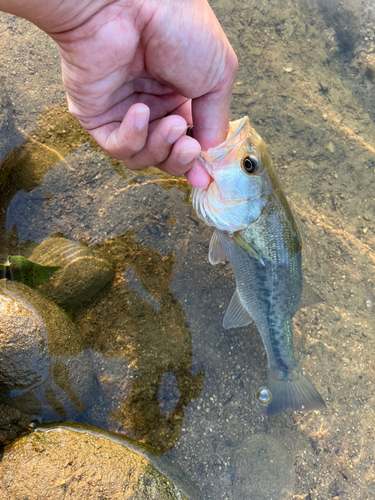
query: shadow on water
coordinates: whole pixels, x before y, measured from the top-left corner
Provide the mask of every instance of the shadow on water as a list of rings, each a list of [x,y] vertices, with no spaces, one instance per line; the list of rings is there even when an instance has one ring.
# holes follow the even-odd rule
[[[328,408],[322,412],[284,414],[268,419],[254,403],[254,392],[264,384],[265,353],[255,326],[223,332],[222,319],[235,285],[229,265],[209,266],[207,253],[211,232],[192,214],[187,183],[151,169],[141,172],[126,171],[95,145],[62,104],[54,104],[41,113],[37,127],[27,135],[14,124],[10,99],[1,86],[0,149],[0,253],[2,261],[9,255],[22,255],[44,266],[60,266],[47,282],[33,290],[17,282],[1,281],[0,306],[3,318],[12,318],[7,331],[3,319],[1,335],[7,344],[12,332],[20,333],[16,350],[4,351],[1,372],[0,436],[7,442],[25,430],[33,417],[45,422],[71,420],[122,434],[149,445],[178,463],[200,487],[208,500],[266,500],[371,498],[375,490],[373,438],[375,394],[374,390],[375,210],[374,184],[375,180],[375,11],[370,1],[249,2],[212,0],[212,6],[239,58],[239,73],[233,92],[231,119],[246,115],[267,144],[304,239],[303,255],[306,279],[326,301],[315,308],[299,310],[294,319],[295,356],[325,399]],[[13,101],[22,100],[6,81]],[[34,335],[21,335],[27,327]]]

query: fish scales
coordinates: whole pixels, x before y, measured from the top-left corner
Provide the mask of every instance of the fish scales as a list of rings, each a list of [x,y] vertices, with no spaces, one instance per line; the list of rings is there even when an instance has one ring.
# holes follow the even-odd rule
[[[227,140],[221,145],[201,154],[200,162],[213,179],[207,189],[194,189],[193,204],[199,217],[216,229],[211,241],[209,255],[210,263],[215,264],[227,257],[232,266],[236,281],[236,290],[224,318],[223,324],[225,328],[244,326],[254,320],[265,346],[268,362],[266,377],[270,398],[265,406],[268,415],[272,415],[288,409],[299,410],[323,409],[325,402],[297,365],[293,350],[292,318],[300,306],[303,287],[301,267],[301,239],[295,220],[280,186],[265,144],[261,138],[250,125],[246,117],[231,124]]]

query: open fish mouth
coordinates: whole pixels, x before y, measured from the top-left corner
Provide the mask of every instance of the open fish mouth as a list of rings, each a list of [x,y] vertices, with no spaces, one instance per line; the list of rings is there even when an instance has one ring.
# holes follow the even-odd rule
[[[243,138],[241,134],[245,127],[250,129],[250,125],[248,117],[246,115],[244,118],[230,123],[230,129],[225,141],[217,146],[201,153],[197,160],[203,167],[208,174],[213,178],[213,172],[215,169],[215,164],[226,157],[234,150],[238,148],[240,142],[242,142]],[[247,135],[249,131],[246,129],[245,134]]]

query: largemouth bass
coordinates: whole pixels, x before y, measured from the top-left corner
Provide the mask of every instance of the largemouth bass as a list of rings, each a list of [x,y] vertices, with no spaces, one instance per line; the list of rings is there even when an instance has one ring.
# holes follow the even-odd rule
[[[236,281],[236,289],[224,317],[223,325],[225,329],[244,326],[254,321],[263,341],[268,360],[266,372],[267,389],[259,392],[257,398],[259,403],[263,403],[268,415],[279,413],[289,408],[293,410],[316,410],[325,407],[324,401],[296,363],[293,350],[292,318],[301,305],[301,297],[305,295],[318,297],[302,279],[301,266],[301,238],[295,221],[287,201],[281,189],[265,143],[250,125],[248,117],[231,122],[227,140],[217,147],[202,153],[198,159],[213,180],[206,189],[193,189],[193,205],[197,214],[207,225],[215,227],[209,249],[209,261],[215,265],[227,257],[232,266]]]

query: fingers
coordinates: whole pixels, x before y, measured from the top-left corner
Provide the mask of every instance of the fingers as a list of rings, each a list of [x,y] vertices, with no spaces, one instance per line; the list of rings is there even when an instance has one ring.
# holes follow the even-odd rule
[[[192,186],[196,188],[205,188],[209,185],[211,181],[211,177],[196,160],[193,165],[190,169],[185,175],[187,179]]]
[[[198,187],[208,184],[209,177],[196,160],[201,151],[200,145],[196,139],[186,136],[187,122],[182,116],[176,115],[168,116],[158,121],[151,132],[149,124],[150,112],[148,107],[143,104],[139,103],[130,107],[121,123],[115,122],[102,126],[90,131],[94,139],[112,156],[123,161],[129,169],[140,169],[151,166],[155,166],[172,175],[179,176],[188,173],[191,168],[192,173],[187,175],[188,180]]]

